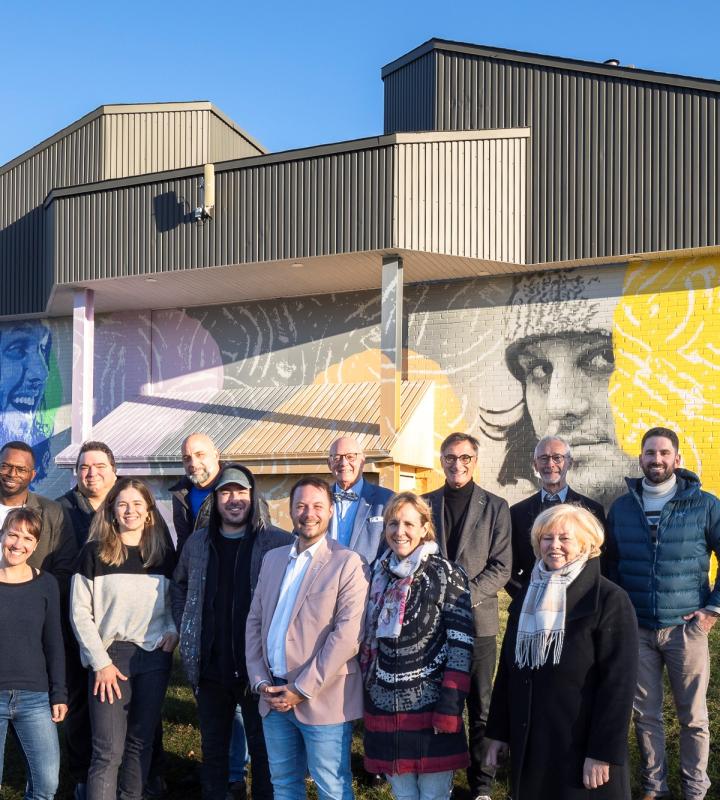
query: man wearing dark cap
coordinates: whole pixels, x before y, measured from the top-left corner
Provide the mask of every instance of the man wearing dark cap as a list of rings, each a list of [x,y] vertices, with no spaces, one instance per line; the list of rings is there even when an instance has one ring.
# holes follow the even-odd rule
[[[237,464],[229,464],[221,470],[214,487],[214,501],[207,526],[196,530],[186,542],[177,567],[172,592],[173,615],[181,633],[180,650],[189,680],[196,693],[203,751],[202,800],[224,800],[228,789],[228,756],[235,706],[241,705],[252,766],[252,800],[272,800],[273,795],[257,697],[250,689],[245,663],[245,625],[263,557],[269,550],[293,543],[290,535],[270,524],[267,503],[255,487],[255,479],[249,469]]]

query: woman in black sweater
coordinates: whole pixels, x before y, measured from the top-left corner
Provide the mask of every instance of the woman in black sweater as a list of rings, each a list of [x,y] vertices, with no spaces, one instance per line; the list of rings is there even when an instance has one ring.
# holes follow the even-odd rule
[[[58,784],[60,756],[56,724],[62,721],[67,713],[64,650],[61,625],[59,588],[53,575],[31,568],[26,562],[35,550],[41,533],[42,522],[38,512],[24,507],[11,510],[6,517],[0,533],[0,752],[4,752],[8,723],[12,726],[25,757],[28,771],[26,800],[49,800],[54,797]],[[0,760],[0,784],[2,780],[2,760]]]

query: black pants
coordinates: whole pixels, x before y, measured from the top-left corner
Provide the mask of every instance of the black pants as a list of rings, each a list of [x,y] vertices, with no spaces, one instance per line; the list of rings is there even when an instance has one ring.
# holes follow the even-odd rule
[[[88,707],[88,670],[82,666],[77,642],[73,636],[73,641],[66,640],[66,679],[68,694],[68,710],[63,726],[66,745],[68,770],[75,783],[86,784],[91,761],[92,749],[91,728]]]
[[[67,756],[67,767],[74,784],[86,784],[92,756],[92,742],[91,727],[88,703],[88,689],[89,675],[95,675],[82,666],[77,642],[73,636],[72,642],[66,642],[66,680],[68,692],[68,710],[63,726]],[[165,762],[162,721],[160,719],[156,729],[150,768],[150,777],[162,774]]]
[[[201,680],[197,692],[198,712],[203,754],[202,777],[202,800],[224,800],[228,791],[229,769],[229,750],[235,706],[241,706],[252,770],[252,800],[273,800],[273,792],[261,719],[258,708],[258,699],[245,683],[239,682],[229,686],[215,681]]]
[[[107,650],[113,663],[128,680],[118,681],[122,697],[111,704],[107,701],[101,702],[93,694],[94,674],[89,674],[89,709],[92,731],[92,760],[88,776],[87,791],[89,800],[141,800],[146,779],[148,775],[153,744],[170,674],[172,655],[159,650],[148,652],[130,642],[115,642]]]
[[[469,746],[471,763],[467,771],[468,782],[472,795],[483,794],[491,794],[491,788],[494,777],[494,769],[483,765],[487,748],[485,733],[492,691],[492,686],[496,655],[496,636],[481,636],[474,639],[469,691],[467,702],[469,733]]]

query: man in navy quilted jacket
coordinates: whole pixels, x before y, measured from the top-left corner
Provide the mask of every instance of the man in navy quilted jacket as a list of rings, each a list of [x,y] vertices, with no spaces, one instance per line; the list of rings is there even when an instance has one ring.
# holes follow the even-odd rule
[[[709,752],[709,723],[706,696],[710,673],[708,634],[720,614],[720,574],[711,588],[708,578],[712,551],[720,558],[720,500],[702,489],[697,475],[680,467],[679,441],[675,431],[659,427],[648,430],[643,437],[639,461],[644,478],[627,478],[628,492],[613,503],[609,515],[606,560],[608,576],[627,591],[637,613],[640,637],[639,667],[634,716],[642,763],[643,800],[669,796],[662,711],[663,699],[663,671],[666,667],[680,724],[680,758],[682,787],[684,800],[702,800],[710,787],[707,771]]]

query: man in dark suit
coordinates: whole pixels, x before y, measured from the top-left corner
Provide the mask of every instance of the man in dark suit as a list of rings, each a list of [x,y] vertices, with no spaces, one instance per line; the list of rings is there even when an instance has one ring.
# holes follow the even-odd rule
[[[463,567],[468,576],[474,619],[474,640],[470,689],[467,701],[471,762],[468,772],[468,780],[473,800],[490,800],[494,770],[484,765],[485,731],[490,701],[496,656],[496,637],[499,631],[497,594],[506,584],[511,572],[511,528],[509,508],[505,500],[486,491],[472,480],[479,453],[479,441],[469,434],[457,432],[449,435],[441,445],[440,458],[446,480],[445,485],[423,497],[431,505],[438,544],[443,556]]]
[[[332,487],[334,501],[332,518],[329,532],[330,537],[363,556],[370,566],[384,548],[383,533],[383,515],[385,506],[393,495],[392,491],[371,483],[363,478],[365,458],[361,444],[354,437],[342,436],[332,444],[328,459],[328,466],[336,480]]]
[[[533,466],[541,481],[541,488],[539,492],[521,501],[510,508],[512,524],[512,575],[506,587],[507,593],[514,597],[521,593],[530,582],[531,573],[536,560],[530,541],[530,531],[536,518],[542,511],[559,503],[570,503],[581,506],[594,514],[605,528],[605,513],[601,504],[574,491],[567,483],[567,474],[572,465],[572,458],[569,444],[559,436],[546,436],[539,441],[534,451]]]

